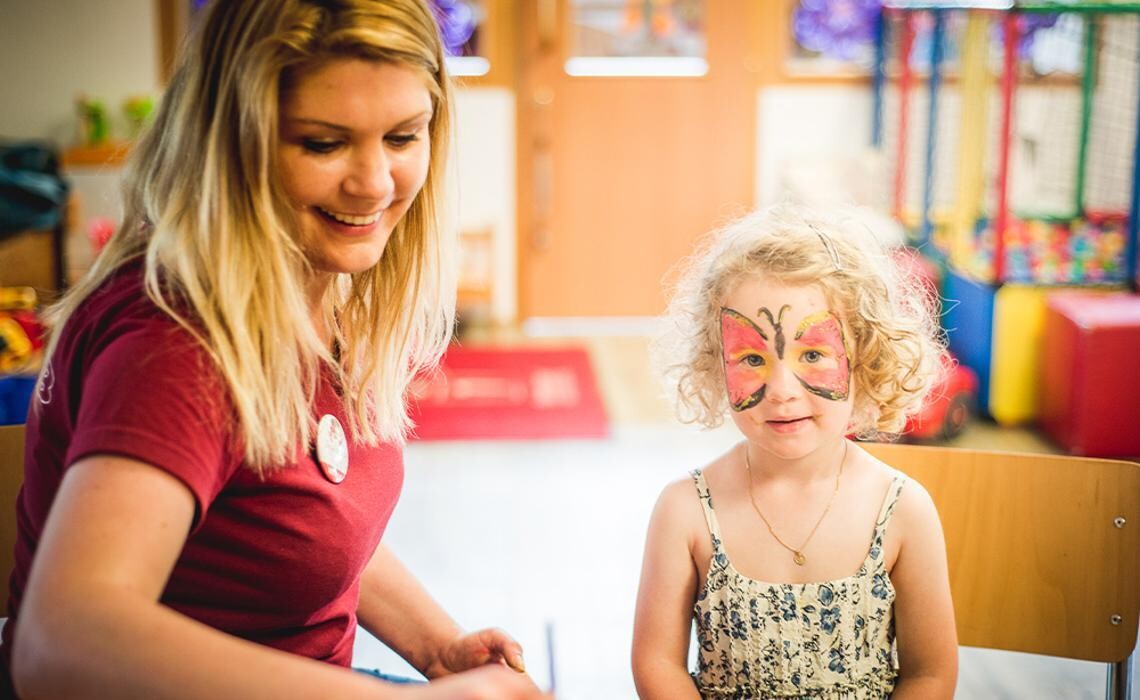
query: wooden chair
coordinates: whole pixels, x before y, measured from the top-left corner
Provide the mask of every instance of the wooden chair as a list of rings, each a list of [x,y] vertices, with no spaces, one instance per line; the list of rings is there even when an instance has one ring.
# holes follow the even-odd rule
[[[6,614],[6,608],[9,592],[9,577],[14,566],[14,551],[16,539],[16,498],[22,484],[24,447],[24,425],[0,425],[0,619]]]
[[[1107,698],[1130,698],[1131,671],[1140,617],[1140,464],[1125,461],[891,444],[864,444],[866,450],[924,484],[939,510],[946,538],[959,643],[965,646],[1033,653],[1109,663]]]

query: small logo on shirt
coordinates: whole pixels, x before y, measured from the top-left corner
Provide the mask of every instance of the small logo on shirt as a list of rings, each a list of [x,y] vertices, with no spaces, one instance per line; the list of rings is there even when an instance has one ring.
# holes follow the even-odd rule
[[[45,405],[49,404],[52,398],[52,392],[54,385],[54,376],[51,364],[48,364],[45,368],[38,384],[37,395],[37,399],[41,404]]]

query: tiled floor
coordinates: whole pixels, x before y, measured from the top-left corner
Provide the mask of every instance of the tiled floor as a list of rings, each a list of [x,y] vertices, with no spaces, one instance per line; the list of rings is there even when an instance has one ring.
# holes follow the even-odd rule
[[[635,697],[628,659],[644,532],[652,505],[662,485],[718,454],[739,439],[732,428],[703,431],[675,424],[650,375],[643,338],[609,338],[583,340],[590,348],[615,430],[609,440],[415,443],[408,447],[406,488],[385,539],[448,610],[466,627],[501,626],[516,636],[526,649],[528,670],[541,686],[550,678],[544,630],[548,622],[553,624],[559,699],[616,700]],[[1105,665],[963,648],[957,698],[1075,699],[1104,697]],[[1052,451],[1051,446],[1029,430],[1004,430],[979,422],[958,440],[961,445],[1018,451]],[[411,671],[396,655],[362,632],[357,643],[355,663],[398,673]]]

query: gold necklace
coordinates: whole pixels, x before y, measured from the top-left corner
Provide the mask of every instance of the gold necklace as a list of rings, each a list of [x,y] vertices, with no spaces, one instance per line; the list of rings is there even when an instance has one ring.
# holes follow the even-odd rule
[[[806,562],[806,558],[803,552],[807,546],[830,509],[839,490],[840,481],[847,455],[849,442],[845,438],[844,443],[844,452],[838,467],[834,490],[826,506],[802,545],[798,548],[791,547],[778,536],[772,525],[762,513],[756,502],[754,492],[752,487],[751,468],[748,445],[745,445],[745,453],[746,469],[748,477],[750,501],[756,513],[766,526],[773,538],[782,546],[793,554],[793,561],[796,565],[803,566]]]

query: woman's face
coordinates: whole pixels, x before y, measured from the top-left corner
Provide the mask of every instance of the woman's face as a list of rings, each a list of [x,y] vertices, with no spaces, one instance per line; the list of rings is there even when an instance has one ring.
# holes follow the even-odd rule
[[[297,72],[281,96],[279,141],[277,147],[279,178],[299,226],[299,241],[317,273],[358,273],[376,265],[396,224],[409,208],[426,180],[430,157],[429,125],[432,115],[432,99],[422,72],[400,64],[346,58],[331,61]]]

